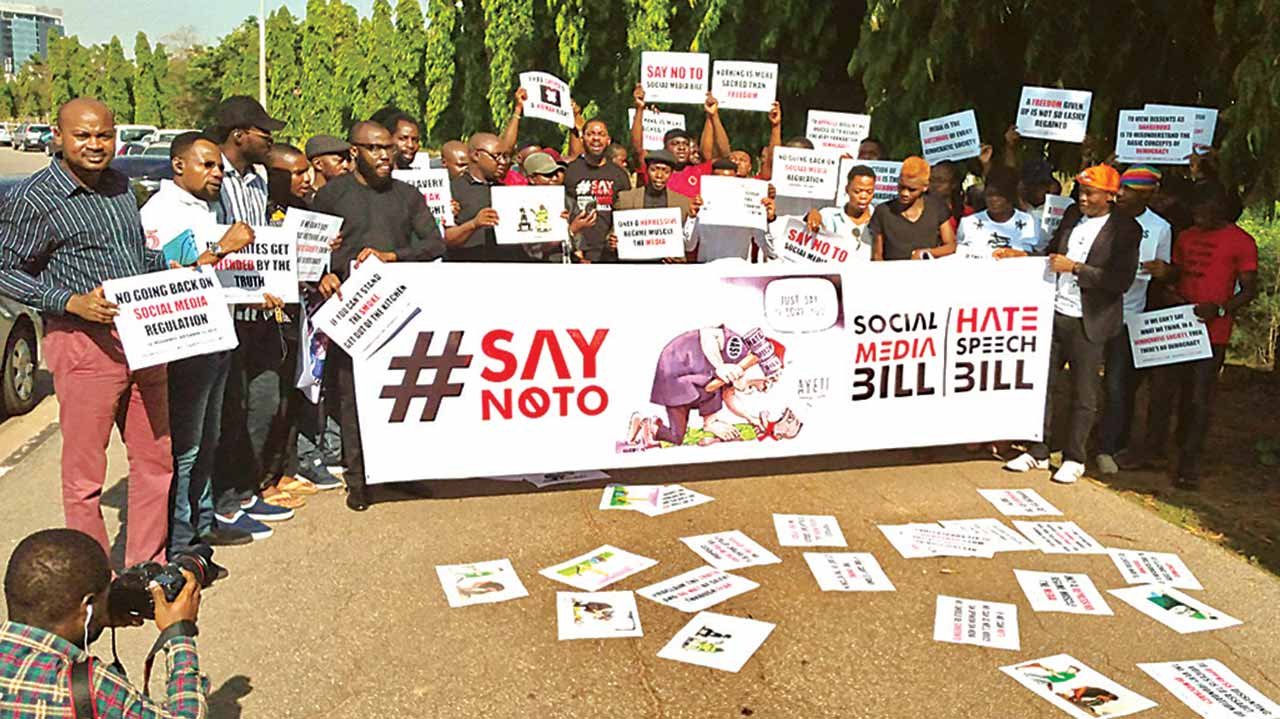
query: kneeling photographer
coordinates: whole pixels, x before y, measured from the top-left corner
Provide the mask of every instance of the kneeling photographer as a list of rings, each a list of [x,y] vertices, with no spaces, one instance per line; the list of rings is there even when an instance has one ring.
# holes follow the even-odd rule
[[[207,557],[180,557],[177,563],[166,566],[150,563],[127,569],[113,583],[108,558],[97,541],[77,530],[53,529],[36,532],[21,541],[10,556],[3,582],[8,621],[0,626],[0,716],[24,719],[29,717],[132,718],[206,717],[208,682],[200,673],[195,640],[201,585],[206,583]],[[87,650],[106,628],[141,626],[144,617],[153,617],[160,634],[148,657],[142,690],[130,685],[117,658],[111,665],[91,657]],[[167,656],[167,680],[164,700],[149,699],[146,689],[153,657],[162,650]]]

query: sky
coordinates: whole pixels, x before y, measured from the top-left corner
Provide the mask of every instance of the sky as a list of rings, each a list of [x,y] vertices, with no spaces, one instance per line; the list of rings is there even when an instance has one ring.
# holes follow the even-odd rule
[[[68,35],[76,35],[84,45],[108,42],[113,35],[119,36],[127,52],[131,54],[135,35],[140,30],[144,31],[153,43],[160,37],[185,26],[192,26],[202,42],[208,43],[224,35],[250,15],[257,16],[260,0],[109,0],[21,0],[26,3],[61,8],[64,13],[64,26]],[[281,5],[286,5],[294,15],[302,17],[307,0],[266,0],[267,15]],[[373,0],[346,0],[363,15],[368,15]]]

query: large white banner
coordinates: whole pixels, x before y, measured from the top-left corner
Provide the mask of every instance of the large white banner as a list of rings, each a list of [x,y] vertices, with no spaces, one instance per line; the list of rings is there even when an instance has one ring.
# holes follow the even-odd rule
[[[983,441],[1002,438],[1037,439],[1042,426],[1054,287],[1045,281],[1043,257],[986,263],[867,263],[834,269],[818,266],[540,266],[395,263],[379,268],[415,307],[453,307],[449,312],[420,312],[356,365],[357,402],[369,483],[724,461]],[[497,286],[521,301],[457,304],[455,298],[480,286]],[[902,292],[903,287],[929,287],[930,292]]]

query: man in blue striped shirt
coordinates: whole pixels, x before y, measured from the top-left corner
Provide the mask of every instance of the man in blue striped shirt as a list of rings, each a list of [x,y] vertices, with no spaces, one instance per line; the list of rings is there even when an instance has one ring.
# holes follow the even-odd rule
[[[51,164],[20,183],[0,207],[0,293],[40,309],[46,320],[44,348],[61,408],[63,505],[67,527],[85,532],[111,551],[99,505],[107,467],[106,451],[112,426],[118,423],[129,456],[128,522],[125,564],[163,559],[168,525],[168,496],[172,474],[166,369],[164,365],[130,372],[113,321],[118,307],[104,297],[102,282],[166,268],[161,252],[146,249],[138,208],[126,177],[108,167],[115,150],[114,117],[104,103],[81,97],[60,107],[55,131],[63,149]]]

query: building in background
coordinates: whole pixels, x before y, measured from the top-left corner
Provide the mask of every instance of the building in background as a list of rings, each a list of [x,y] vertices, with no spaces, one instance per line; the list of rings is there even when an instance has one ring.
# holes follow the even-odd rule
[[[39,55],[42,59],[47,58],[49,32],[55,32],[60,36],[64,34],[62,9],[0,2],[0,71],[6,79],[11,78],[32,55]]]

